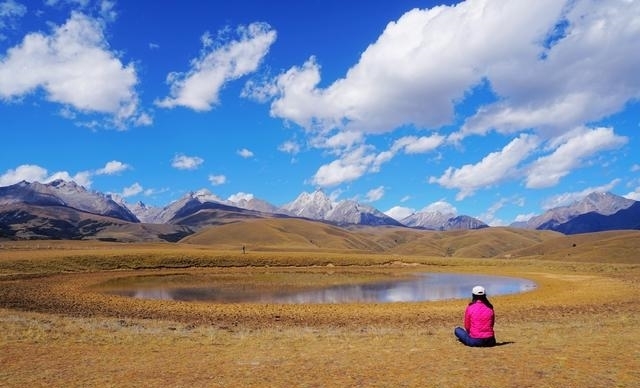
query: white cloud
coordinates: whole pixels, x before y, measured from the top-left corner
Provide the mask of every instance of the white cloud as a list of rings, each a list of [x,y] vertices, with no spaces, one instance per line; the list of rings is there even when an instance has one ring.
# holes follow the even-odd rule
[[[219,185],[226,183],[227,179],[225,175],[209,175],[208,179],[212,185],[216,186]]]
[[[107,0],[96,0],[94,3],[90,0],[44,0],[45,5],[59,8],[63,5],[77,10],[81,10],[84,12],[96,11],[105,21],[115,21],[117,17],[117,13],[115,9],[115,1]]]
[[[179,155],[175,155],[172,161],[172,167],[183,170],[193,170],[198,168],[205,160],[201,158],[196,156],[188,156],[180,154]]]
[[[137,182],[135,182],[135,183],[128,187],[124,188],[121,195],[126,198],[129,197],[136,195],[142,192],[143,192],[143,187]]]
[[[242,201],[249,201],[254,198],[254,195],[249,193],[239,192],[237,193],[232,195],[228,197],[228,201],[235,203],[238,203]]]
[[[171,72],[167,77],[167,82],[170,86],[170,95],[164,99],[156,101],[156,105],[166,108],[181,106],[198,111],[207,111],[219,103],[219,93],[226,83],[256,71],[263,58],[265,57],[276,38],[276,32],[266,23],[254,23],[247,26],[238,26],[237,31],[239,39],[220,43],[216,46],[208,32],[202,36],[203,48],[200,57],[191,61],[191,69],[185,73]]]
[[[65,171],[61,171],[50,174],[47,169],[37,165],[21,165],[16,168],[7,170],[4,174],[0,175],[0,186],[8,186],[18,183],[22,181],[33,182],[48,183],[55,180],[60,179],[67,181],[73,181],[85,187],[90,187],[92,183],[91,180],[92,173],[88,171],[82,171],[72,176],[72,175]]]
[[[630,199],[637,201],[640,201],[640,187],[638,187],[632,192],[627,193],[629,194],[624,195],[625,198]]]
[[[89,4],[89,0],[45,0],[44,3],[48,6],[56,6],[61,3],[67,3],[80,8],[86,8]]]
[[[11,169],[7,170],[4,174],[0,176],[0,186],[8,186],[23,181],[32,182],[36,181],[38,182],[42,182],[46,180],[48,172],[46,169],[36,165],[20,165],[15,169]]]
[[[492,1],[466,0],[455,5],[411,10],[396,21],[389,23],[381,35],[363,51],[359,59],[342,78],[327,81],[322,78],[321,58],[309,57],[307,61],[284,71],[268,83],[252,86],[260,100],[271,97],[271,115],[301,126],[312,139],[310,144],[315,147],[332,149],[339,159],[320,167],[313,180],[317,183],[334,185],[354,180],[371,171],[369,162],[351,163],[343,153],[364,144],[366,137],[393,131],[399,128],[436,130],[462,119],[464,123],[458,132],[444,136],[419,137],[411,136],[399,139],[390,150],[379,154],[379,166],[401,150],[408,154],[425,152],[436,149],[448,140],[459,141],[472,134],[484,135],[493,130],[516,138],[520,133],[532,133],[543,142],[622,110],[627,102],[640,98],[640,55],[637,49],[640,30],[636,15],[640,14],[640,1],[603,0],[595,3],[591,0]],[[448,170],[450,175],[432,179],[449,188],[460,188],[459,200],[479,189],[520,175],[500,177],[480,165]],[[455,109],[462,103],[477,103],[476,92],[492,94],[496,101],[479,106],[465,119]],[[496,156],[486,155],[487,163],[498,163]],[[546,184],[533,178],[528,183],[534,186]],[[466,171],[483,173],[464,177]]]
[[[423,212],[438,212],[442,214],[449,214],[456,215],[458,211],[454,206],[449,203],[445,201],[437,201],[432,203],[420,211]]]
[[[473,194],[479,189],[489,187],[505,180],[513,178],[517,176],[519,164],[535,150],[539,143],[538,138],[532,135],[523,134],[513,140],[500,151],[491,153],[485,157],[478,163],[474,165],[468,164],[460,168],[449,167],[440,178],[430,177],[429,183],[437,183],[446,188],[455,188],[460,190],[456,197],[457,200],[461,200]]]
[[[342,131],[330,134],[328,133],[323,136],[318,136],[311,141],[312,145],[318,148],[326,148],[339,150],[340,149],[349,149],[362,143],[364,139],[362,133],[351,131]]]
[[[349,163],[345,160],[339,159],[327,164],[321,166],[316,172],[313,178],[312,182],[317,185],[323,187],[333,186],[358,179],[366,172],[367,168],[366,163]]]
[[[640,74],[636,71],[640,66],[640,55],[637,49],[637,43],[640,38],[640,25],[637,21],[637,16],[640,12],[640,3],[636,1],[622,1],[612,0],[595,2],[584,0],[568,2],[560,16],[567,23],[563,34],[548,48],[543,46],[544,41],[538,42],[536,47],[525,55],[512,55],[510,60],[492,64],[487,69],[487,77],[501,100],[478,111],[475,116],[467,120],[462,130],[464,134],[486,132],[492,128],[505,133],[532,127],[555,133],[603,118],[624,108],[626,102],[640,97]]]
[[[380,186],[376,188],[368,191],[366,195],[366,201],[369,202],[374,202],[379,200],[384,197],[385,191],[385,190],[384,186]]]
[[[27,7],[22,4],[17,2],[13,0],[8,0],[0,2],[0,31],[4,29],[14,28],[17,20],[25,15],[27,11]]]
[[[400,221],[414,213],[415,213],[415,209],[409,208],[407,207],[395,206],[390,209],[384,212],[386,215],[398,221]]]
[[[545,211],[554,208],[569,205],[574,202],[582,199],[593,192],[609,192],[620,183],[620,179],[615,179],[605,185],[594,187],[589,187],[577,192],[569,192],[556,195],[544,200],[541,206]]]
[[[375,153],[372,146],[358,143],[361,137],[361,133],[350,131],[345,131],[328,138],[322,146],[330,148],[334,148],[333,153],[338,154],[339,158],[319,168],[313,178],[312,183],[322,187],[333,186],[358,179],[365,174],[379,172],[382,165],[390,161],[398,152],[403,151],[408,154],[427,152],[435,148],[444,141],[444,137],[437,135],[419,137],[409,136],[396,140],[390,150]]]
[[[117,12],[115,9],[115,1],[105,0],[101,0],[98,5],[99,7],[99,12],[102,18],[108,21],[115,21],[117,17]]]
[[[103,168],[96,170],[96,175],[111,175],[116,174],[131,168],[130,166],[126,164],[119,161],[114,160],[107,163]]]
[[[121,127],[130,119],[134,119],[138,113],[138,98],[135,88],[138,81],[135,69],[132,64],[124,65],[115,53],[108,50],[109,45],[105,39],[102,22],[77,12],[73,12],[65,24],[55,28],[49,36],[39,33],[31,33],[25,36],[21,44],[9,49],[6,56],[0,62],[0,99],[7,100],[20,98],[39,89],[44,90],[49,101],[61,104],[83,113],[98,113],[110,116],[114,126]]]
[[[293,141],[285,141],[285,142],[281,144],[278,148],[278,150],[282,152],[287,153],[294,155],[300,152],[300,145],[297,143]]]
[[[323,131],[334,128],[361,131],[369,134],[386,132],[409,123],[420,128],[434,128],[453,122],[455,104],[463,99],[469,89],[483,81],[492,66],[522,57],[535,59],[540,50],[539,43],[558,17],[563,4],[555,0],[532,2],[511,1],[507,2],[466,1],[454,6],[441,6],[426,10],[414,9],[404,14],[398,21],[389,23],[380,37],[363,52],[358,62],[349,70],[344,78],[337,80],[324,89],[318,87],[321,79],[319,61],[312,57],[300,67],[293,67],[276,78],[272,85],[278,91],[271,106],[272,115],[292,121],[308,129]]]
[[[410,154],[426,153],[435,149],[445,141],[445,136],[435,135],[418,137],[414,136],[408,136],[397,139],[392,147],[392,150],[398,150],[403,149],[405,153]]]
[[[553,186],[557,184],[561,178],[567,175],[574,169],[578,167],[587,159],[598,152],[609,149],[617,148],[623,145],[627,142],[627,138],[615,135],[612,128],[599,128],[593,129],[583,128],[579,128],[571,132],[552,141],[552,146],[557,146],[553,153],[540,158],[533,163],[529,169],[526,181],[526,187],[531,188],[540,188]]]
[[[244,158],[250,158],[254,156],[254,153],[251,151],[245,148],[238,150],[237,153],[240,156]]]
[[[343,153],[340,158],[322,166],[318,169],[312,180],[312,184],[323,187],[335,186],[345,182],[356,180],[366,173],[378,171],[381,163],[387,161],[383,154],[376,155],[370,151],[372,147],[363,145]]]
[[[143,126],[151,126],[153,123],[153,117],[148,114],[149,113],[143,112],[134,120],[133,124],[138,127]]]
[[[533,213],[530,213],[526,214],[520,214],[516,216],[514,222],[525,222],[538,215],[539,214]]]

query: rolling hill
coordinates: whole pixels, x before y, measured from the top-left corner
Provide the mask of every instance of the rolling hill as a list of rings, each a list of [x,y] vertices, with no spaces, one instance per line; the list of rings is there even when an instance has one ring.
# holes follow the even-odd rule
[[[387,254],[397,257],[417,255],[439,257],[520,259],[539,258],[551,260],[597,262],[606,254],[607,262],[636,263],[640,254],[640,231],[634,230],[601,232],[567,236],[557,232],[545,230],[532,230],[507,227],[452,231],[438,231],[420,230],[403,227],[357,227],[343,228],[321,222],[294,218],[253,219],[205,228],[181,240],[180,243],[197,245],[215,249],[240,251],[244,245],[248,252],[273,251],[320,252],[341,252]]]
[[[205,228],[181,240],[182,243],[205,245],[221,249],[241,250],[244,245],[248,250],[280,250],[319,251],[353,250],[365,252],[384,252],[384,247],[378,246],[375,242],[344,229],[327,223],[297,218],[272,218],[270,219],[248,219],[243,221]]]

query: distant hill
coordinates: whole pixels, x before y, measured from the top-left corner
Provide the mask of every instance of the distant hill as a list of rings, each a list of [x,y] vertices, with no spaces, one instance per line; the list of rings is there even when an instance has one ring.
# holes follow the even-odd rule
[[[56,180],[48,184],[43,184],[36,182],[31,183],[24,181],[10,186],[0,187],[0,206],[12,205],[55,206],[69,208],[84,212],[118,219],[130,222],[139,222],[135,215],[126,207],[119,204],[109,196],[101,193],[87,190],[74,182],[69,182],[61,180]]]
[[[84,239],[125,242],[160,241],[175,242],[194,232],[187,227],[172,225],[133,223],[116,218],[93,214],[64,206],[45,206],[22,204],[0,205],[0,239],[48,239],[79,240]]]
[[[596,213],[605,216],[613,215],[619,211],[628,208],[637,202],[611,193],[593,192],[582,199],[567,206],[563,206],[550,209],[541,215],[530,218],[528,221],[515,223],[510,226],[530,229],[536,229],[559,230],[560,225],[567,223],[579,216],[589,213]],[[582,232],[591,232],[605,229],[595,229],[591,230],[587,228]],[[611,223],[612,228],[616,223]]]
[[[182,243],[205,245],[221,249],[239,250],[244,246],[249,250],[287,250],[320,251],[353,250],[365,252],[381,252],[385,249],[367,238],[334,225],[322,222],[297,218],[273,218],[269,219],[248,219],[243,221],[205,228],[196,233],[181,240]]]
[[[416,212],[400,220],[402,224],[410,227],[434,230],[452,230],[475,229],[479,229],[488,227],[488,225],[478,219],[468,216],[462,215],[458,216],[450,213],[442,213],[438,211],[432,212]]]
[[[614,230],[635,229],[640,230],[640,202],[636,202],[627,208],[620,210],[613,214],[609,215],[605,215],[595,212],[591,212],[579,215],[564,223],[554,226],[554,230],[558,231],[565,234],[574,234],[596,232]]]
[[[509,252],[511,258],[532,258],[557,261],[596,262],[609,262],[635,264],[640,263],[640,230],[616,230],[572,235],[563,235],[558,233],[555,237],[543,240],[540,243]]]
[[[252,250],[261,250],[342,251],[347,250],[374,253],[386,252],[395,255],[416,255],[442,257],[498,257],[512,251],[530,247],[562,235],[558,232],[530,230],[511,228],[486,228],[478,230],[432,231],[390,226],[383,227],[365,226],[352,226],[344,228],[321,222],[296,218],[278,219],[256,219],[205,228],[183,239],[181,243],[204,245],[222,249],[239,250],[243,245]]]
[[[594,262],[613,262],[638,264],[640,248],[640,230],[611,231],[573,235],[567,235],[547,230],[534,230],[506,227],[453,231],[433,231],[390,226],[386,227],[354,226],[343,228],[320,222],[295,218],[275,219],[257,219],[206,228],[179,241],[186,244],[194,244],[218,249],[239,251],[244,244],[248,252],[272,251],[325,252],[345,252],[381,254],[389,254],[389,260],[408,258],[416,255],[424,257],[491,258],[514,260],[533,258],[557,261]]]
[[[96,239],[127,242],[144,241],[177,241],[194,231],[182,226],[141,224],[131,211],[104,194],[89,191],[75,183],[59,180],[46,184],[22,182],[17,184],[0,188],[0,239]]]

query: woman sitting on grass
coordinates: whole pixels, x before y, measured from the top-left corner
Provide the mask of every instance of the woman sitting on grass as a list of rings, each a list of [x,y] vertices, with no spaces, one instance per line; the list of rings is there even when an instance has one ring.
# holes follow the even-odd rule
[[[475,286],[472,290],[472,300],[466,308],[464,319],[464,328],[460,327],[455,328],[454,333],[458,340],[467,346],[478,347],[488,347],[496,345],[494,330],[494,325],[495,317],[493,307],[486,297],[485,289],[481,286]]]

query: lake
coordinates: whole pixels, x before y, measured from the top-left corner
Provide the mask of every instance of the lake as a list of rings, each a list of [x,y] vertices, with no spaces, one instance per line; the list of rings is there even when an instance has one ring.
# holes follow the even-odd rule
[[[420,273],[408,279],[372,282],[363,284],[343,285],[292,291],[281,289],[269,292],[259,291],[252,292],[250,284],[245,285],[240,292],[232,292],[212,285],[193,287],[159,284],[153,287],[137,287],[132,283],[125,289],[111,291],[110,293],[122,296],[145,299],[226,303],[241,303],[245,302],[258,303],[302,304],[370,303],[415,302],[467,298],[471,298],[471,289],[476,285],[484,286],[488,296],[510,294],[530,291],[536,288],[536,283],[526,279],[498,276],[444,273]]]

